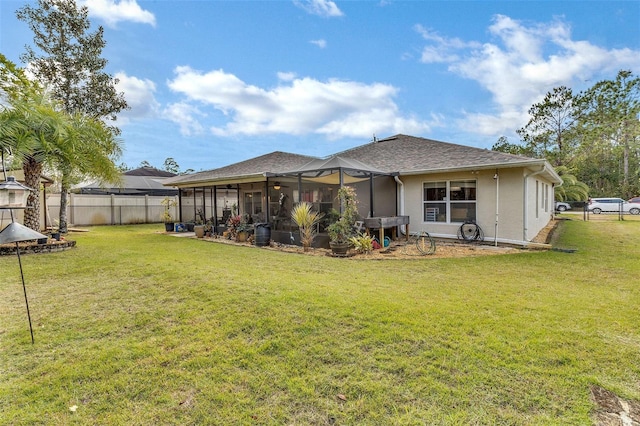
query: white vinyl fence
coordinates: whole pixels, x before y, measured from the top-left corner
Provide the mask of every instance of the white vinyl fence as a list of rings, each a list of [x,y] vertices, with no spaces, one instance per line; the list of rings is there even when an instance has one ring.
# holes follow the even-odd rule
[[[150,223],[162,222],[162,214],[165,208],[161,203],[167,196],[133,195],[108,195],[70,194],[68,199],[67,214],[68,223],[74,225],[116,225]],[[200,191],[195,198],[191,196],[182,196],[182,222],[194,222],[200,219],[200,211],[208,219],[213,217],[212,194]],[[60,209],[60,194],[48,194],[46,198],[46,223],[48,227],[57,225]],[[230,203],[237,202],[234,193],[232,199],[228,194],[217,196],[217,216],[221,221],[224,209],[229,207]],[[175,222],[180,222],[178,195],[170,197],[175,201],[176,206],[169,208]]]
[[[165,207],[160,203],[167,197],[145,195],[139,196],[71,194],[68,199],[67,218],[69,224],[78,225],[116,225],[150,223],[162,222],[162,214]],[[49,194],[46,199],[47,226],[57,225],[60,209],[60,194]],[[171,207],[170,212],[176,221],[178,221],[178,196],[171,197],[176,203],[176,207]]]

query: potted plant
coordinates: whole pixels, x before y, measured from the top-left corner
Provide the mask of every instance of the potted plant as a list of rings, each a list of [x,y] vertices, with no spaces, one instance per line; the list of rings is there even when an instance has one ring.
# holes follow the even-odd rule
[[[294,207],[291,213],[291,218],[299,228],[302,246],[305,252],[309,250],[317,233],[317,225],[323,216],[322,213],[313,211],[310,203],[306,202],[301,202]]]
[[[342,257],[346,256],[351,246],[350,238],[355,235],[355,223],[358,217],[356,193],[354,188],[346,186],[342,186],[338,191],[338,197],[342,209],[342,213],[337,221],[333,222],[326,228],[330,239],[329,244],[332,251],[335,256]]]
[[[240,224],[242,221],[242,219],[240,215],[231,215],[227,221],[226,226],[227,224],[227,235],[229,239],[235,239],[237,235],[237,228]]]
[[[374,238],[366,233],[359,233],[356,235],[351,237],[350,241],[355,250],[359,253],[365,254],[369,254],[373,251],[374,247]]]
[[[201,224],[195,224],[193,230],[194,228],[195,236],[198,238],[203,238],[205,235],[205,225]]]
[[[211,220],[207,220],[205,224],[203,225],[204,235],[206,237],[211,237],[213,233],[213,223]]]
[[[170,232],[174,230],[174,220],[172,215],[170,209],[177,205],[176,201],[169,197],[165,197],[160,203],[164,206],[164,210],[161,216],[161,218],[165,224],[165,228],[166,232]]]
[[[251,226],[243,216],[239,215],[232,215],[227,222],[228,230],[228,237],[237,241],[242,242],[247,241],[249,232],[251,230]]]
[[[251,229],[251,225],[245,220],[241,220],[239,224],[235,227],[236,233],[236,240],[239,242],[243,242],[247,241],[249,236],[249,232]]]

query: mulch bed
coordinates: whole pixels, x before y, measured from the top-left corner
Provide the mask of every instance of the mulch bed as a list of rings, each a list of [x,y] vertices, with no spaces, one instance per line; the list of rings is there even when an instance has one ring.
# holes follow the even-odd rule
[[[451,240],[436,240],[436,249],[434,253],[429,255],[422,255],[413,247],[405,248],[405,240],[391,241],[390,246],[383,249],[375,250],[367,254],[357,253],[351,250],[346,258],[360,260],[407,259],[474,257],[492,255],[521,253],[524,248],[518,247],[501,245],[495,246],[489,242],[480,243]],[[318,248],[311,248],[305,252],[302,247],[271,242],[270,246],[256,247],[252,241],[240,242],[220,237],[205,237],[200,240],[270,250],[314,256],[333,256],[330,249]],[[549,244],[559,221],[553,219],[536,237],[527,249],[544,250],[552,249]]]
[[[18,245],[21,255],[26,254],[49,253],[67,250],[76,246],[76,241],[72,240],[63,240],[59,241],[50,239],[44,244],[39,244],[35,241],[31,242],[19,242]],[[9,243],[0,245],[0,256],[7,255],[16,255],[16,247],[15,243]]]

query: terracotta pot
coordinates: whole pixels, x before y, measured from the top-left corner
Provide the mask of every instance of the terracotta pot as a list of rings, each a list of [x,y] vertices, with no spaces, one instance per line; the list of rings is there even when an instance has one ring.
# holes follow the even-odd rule
[[[204,236],[205,231],[204,230],[204,226],[202,225],[195,225],[193,229],[197,238],[203,238]]]

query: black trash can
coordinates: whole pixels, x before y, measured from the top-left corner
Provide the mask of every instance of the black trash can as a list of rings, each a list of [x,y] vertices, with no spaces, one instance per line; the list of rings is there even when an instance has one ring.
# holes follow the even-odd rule
[[[269,223],[258,223],[254,225],[255,229],[255,245],[260,247],[264,246],[268,246],[271,238],[271,231]]]

